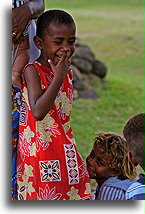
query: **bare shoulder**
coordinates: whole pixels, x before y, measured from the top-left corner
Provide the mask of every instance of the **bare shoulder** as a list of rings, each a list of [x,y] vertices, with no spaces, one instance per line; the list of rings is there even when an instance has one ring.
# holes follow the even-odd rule
[[[40,78],[36,67],[32,64],[28,64],[25,69],[24,71],[24,75],[26,82],[28,82],[32,80],[33,82],[38,81],[40,81]]]
[[[36,70],[37,71],[36,67],[32,64],[28,64],[25,68],[24,72],[27,73],[27,72],[31,72],[35,71],[37,74]]]
[[[29,64],[25,69],[24,74],[24,78],[27,86],[29,102],[32,109],[35,105],[35,103],[40,96],[44,93],[41,85],[41,80],[36,67],[32,64]]]

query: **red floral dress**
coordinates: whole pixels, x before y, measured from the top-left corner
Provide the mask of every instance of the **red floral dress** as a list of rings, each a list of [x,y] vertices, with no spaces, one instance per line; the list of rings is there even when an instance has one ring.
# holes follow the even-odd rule
[[[52,108],[42,121],[37,121],[33,116],[29,105],[27,88],[23,79],[22,102],[20,112],[20,127],[18,148],[17,165],[18,200],[91,200],[90,179],[84,162],[76,148],[75,141],[69,121],[72,107],[72,72],[69,72],[64,81],[61,87],[53,105]],[[37,70],[41,80],[41,85],[43,90],[47,89],[51,83],[54,76],[52,70],[37,62],[32,63]]]

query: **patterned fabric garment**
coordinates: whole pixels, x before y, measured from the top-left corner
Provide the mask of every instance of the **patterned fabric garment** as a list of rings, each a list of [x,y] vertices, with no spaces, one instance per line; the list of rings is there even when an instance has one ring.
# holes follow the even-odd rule
[[[26,2],[23,0],[12,0],[12,8],[17,8],[24,4]]]
[[[37,121],[33,116],[28,101],[28,96],[26,84],[23,79],[22,102],[20,112],[20,131],[18,149],[18,164],[17,168],[18,180],[18,200],[91,200],[90,179],[84,162],[78,152],[76,148],[75,142],[71,127],[69,123],[72,106],[72,72],[69,72],[64,81],[55,100],[55,102],[49,112],[42,121]],[[37,70],[41,80],[42,89],[46,90],[51,83],[54,76],[52,70],[37,62],[30,64],[33,64]]]
[[[16,88],[12,88],[12,200],[16,200],[17,198],[17,190],[16,173],[16,154],[18,141],[19,133],[19,128],[18,130],[19,124],[20,107],[21,101],[21,94],[20,89]]]
[[[96,194],[94,195],[96,195],[95,200],[124,200],[125,193],[128,187],[134,182],[129,179],[123,180],[121,180],[117,177],[111,177],[107,179],[100,187],[98,186],[96,190]]]
[[[139,179],[131,185],[129,187],[126,192],[124,200],[145,200],[145,175],[141,174],[139,175]]]

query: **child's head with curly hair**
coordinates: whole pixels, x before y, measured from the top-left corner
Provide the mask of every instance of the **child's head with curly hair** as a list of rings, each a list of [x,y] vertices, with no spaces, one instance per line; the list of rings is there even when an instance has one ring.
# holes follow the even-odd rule
[[[87,168],[91,179],[96,179],[97,183],[100,185],[106,181],[109,177],[118,176],[121,180],[130,179],[135,179],[136,175],[136,170],[132,163],[130,163],[127,156],[128,150],[127,146],[126,141],[123,137],[115,133],[109,132],[98,132],[94,140],[94,143],[93,148],[90,154],[87,158],[86,163],[87,161]]]

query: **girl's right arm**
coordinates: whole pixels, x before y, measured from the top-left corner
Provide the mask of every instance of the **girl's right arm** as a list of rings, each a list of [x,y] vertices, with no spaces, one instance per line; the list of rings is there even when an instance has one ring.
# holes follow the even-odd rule
[[[67,58],[67,56],[65,52],[56,66],[55,67],[51,60],[49,62],[54,73],[54,77],[48,89],[44,92],[42,89],[41,85],[40,78],[35,67],[32,65],[27,66],[24,73],[24,77],[27,85],[28,92],[28,96],[29,102],[33,116],[38,120],[42,120],[44,118],[51,108],[53,104],[61,86],[65,77],[69,71],[69,68],[70,64]]]

